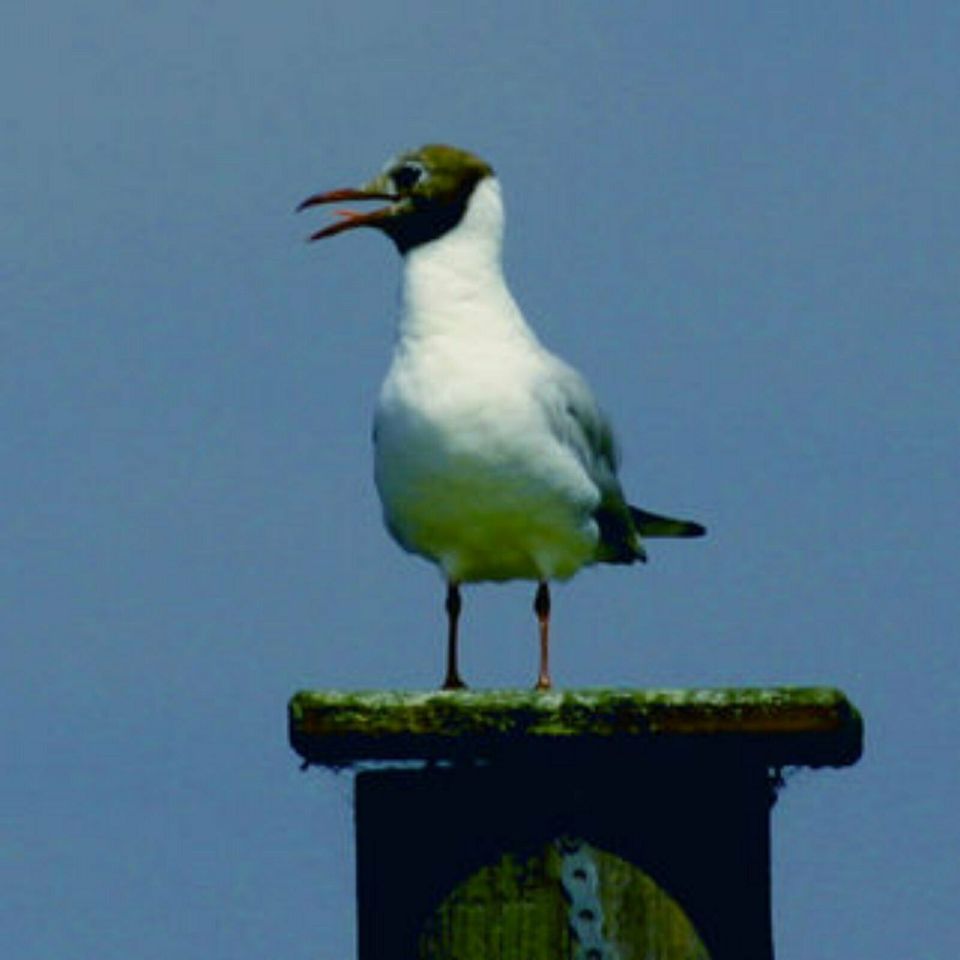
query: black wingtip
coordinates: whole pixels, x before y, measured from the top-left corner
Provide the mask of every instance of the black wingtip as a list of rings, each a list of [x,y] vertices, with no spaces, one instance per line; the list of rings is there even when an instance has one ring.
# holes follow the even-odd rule
[[[694,538],[704,536],[706,532],[706,527],[698,522],[678,519],[656,514],[631,506],[630,511],[638,532],[641,537],[655,538],[659,537],[682,538]]]

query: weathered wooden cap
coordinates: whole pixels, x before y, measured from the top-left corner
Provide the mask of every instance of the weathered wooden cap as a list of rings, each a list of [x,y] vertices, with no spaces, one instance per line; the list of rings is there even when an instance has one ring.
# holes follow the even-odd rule
[[[612,750],[624,758],[662,752],[706,751],[713,756],[730,753],[741,759],[774,768],[797,766],[845,766],[855,763],[862,751],[863,727],[861,716],[843,693],[835,689],[786,687],[671,690],[454,691],[416,692],[370,691],[301,691],[292,698],[289,705],[289,742],[306,764],[340,767],[375,761],[523,761],[535,757],[571,756],[583,750],[595,757]]]

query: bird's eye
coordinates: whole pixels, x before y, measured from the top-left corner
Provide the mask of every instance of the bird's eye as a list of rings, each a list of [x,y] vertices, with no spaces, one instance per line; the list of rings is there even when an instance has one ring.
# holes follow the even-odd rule
[[[391,178],[398,190],[404,191],[412,189],[424,176],[424,169],[419,163],[407,162],[395,169],[391,174]]]

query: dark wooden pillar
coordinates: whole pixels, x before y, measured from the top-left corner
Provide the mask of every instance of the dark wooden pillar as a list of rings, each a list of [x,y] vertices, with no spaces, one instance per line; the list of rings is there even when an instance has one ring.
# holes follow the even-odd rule
[[[509,692],[409,694],[300,693],[290,702],[290,740],[305,762],[336,766],[377,761],[387,764],[359,772],[356,782],[357,870],[360,960],[465,960],[573,958],[580,960],[771,960],[769,817],[782,767],[851,764],[861,753],[862,724],[843,694],[822,689],[699,691],[574,691],[546,694]]]

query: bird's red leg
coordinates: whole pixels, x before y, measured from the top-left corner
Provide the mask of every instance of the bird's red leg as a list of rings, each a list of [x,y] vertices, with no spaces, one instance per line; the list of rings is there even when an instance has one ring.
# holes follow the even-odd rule
[[[535,597],[534,608],[539,626],[540,652],[540,662],[539,673],[535,689],[542,691],[552,689],[552,683],[549,670],[549,626],[551,601],[548,583],[544,581],[539,584]]]
[[[447,592],[445,607],[448,619],[448,637],[446,675],[442,689],[447,690],[464,689],[466,685],[460,676],[458,668],[458,622],[462,604],[458,585],[454,582],[449,582]]]

